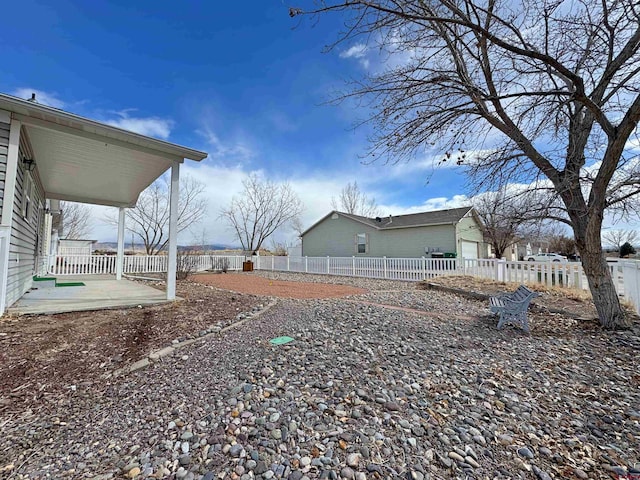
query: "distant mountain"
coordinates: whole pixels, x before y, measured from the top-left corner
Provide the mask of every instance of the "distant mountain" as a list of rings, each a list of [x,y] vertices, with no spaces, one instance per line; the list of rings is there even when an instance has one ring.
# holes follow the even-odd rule
[[[209,251],[228,250],[235,250],[241,247],[219,244],[204,245],[204,249]],[[94,250],[117,250],[117,242],[98,242],[94,244]],[[195,246],[183,245],[178,245],[178,251],[198,250],[202,250],[203,246],[199,245]],[[133,248],[137,251],[144,251],[144,245],[140,243],[134,243]],[[125,250],[132,250],[132,244],[125,241]]]

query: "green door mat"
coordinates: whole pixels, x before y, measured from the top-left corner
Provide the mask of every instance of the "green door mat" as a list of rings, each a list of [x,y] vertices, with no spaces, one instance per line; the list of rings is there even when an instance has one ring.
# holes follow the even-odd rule
[[[281,345],[289,343],[293,341],[294,341],[294,339],[290,337],[286,336],[280,336],[282,337],[277,337],[270,340],[270,343],[274,345]]]
[[[56,283],[56,287],[69,287],[80,286],[84,286],[86,285],[82,282],[63,282],[59,283]]]

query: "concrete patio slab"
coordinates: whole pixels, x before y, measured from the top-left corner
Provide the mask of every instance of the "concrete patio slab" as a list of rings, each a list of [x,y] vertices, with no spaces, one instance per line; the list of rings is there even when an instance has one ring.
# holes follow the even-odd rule
[[[104,275],[94,275],[90,276],[59,276],[57,281],[62,283],[75,282],[83,282],[85,286],[73,286],[49,288],[36,288],[38,283],[34,282],[34,288],[25,294],[21,299],[8,309],[8,313],[16,315],[31,314],[52,314],[79,311],[84,311],[158,304],[167,303],[165,292],[143,284],[124,279],[117,282],[114,276]]]

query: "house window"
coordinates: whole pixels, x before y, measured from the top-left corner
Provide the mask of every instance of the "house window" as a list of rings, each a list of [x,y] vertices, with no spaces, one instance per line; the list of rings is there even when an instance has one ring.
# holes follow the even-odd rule
[[[356,253],[361,254],[368,253],[368,234],[365,233],[361,233],[356,235]]]
[[[28,222],[31,211],[32,205],[33,187],[33,183],[30,175],[27,171],[25,173],[23,185],[22,208],[22,215]]]

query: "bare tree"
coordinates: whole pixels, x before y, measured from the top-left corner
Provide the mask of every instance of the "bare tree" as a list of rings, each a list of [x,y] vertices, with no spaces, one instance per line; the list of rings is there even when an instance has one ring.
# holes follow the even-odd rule
[[[361,191],[356,182],[352,183],[348,183],[342,190],[338,198],[332,197],[331,203],[334,210],[338,210],[345,213],[367,217],[375,217],[379,215],[379,209],[374,197],[368,197],[365,193]]]
[[[142,241],[147,255],[156,255],[165,248],[169,240],[169,182],[166,177],[162,177],[149,186],[146,190],[141,193],[135,208],[127,210],[126,223],[126,228]],[[206,202],[203,197],[204,189],[204,184],[189,176],[183,176],[180,181],[180,188],[177,225],[177,231],[181,232],[188,228],[192,227],[202,219],[206,210]],[[118,225],[115,216],[110,216],[105,219],[107,223]]]
[[[244,189],[240,196],[234,197],[229,206],[221,211],[220,216],[226,220],[235,233],[245,251],[252,252],[259,250],[265,241],[279,228],[294,221],[303,212],[303,205],[300,199],[287,183],[277,184],[267,180],[262,180],[255,174],[251,174],[243,183]]]
[[[556,218],[572,228],[601,324],[609,328],[628,328],[630,323],[621,306],[602,252],[601,229],[605,210],[637,196],[640,189],[640,162],[633,149],[640,112],[640,11],[633,0],[556,2],[550,0],[503,2],[468,0],[337,0],[314,2],[310,9],[290,8],[290,16],[339,12],[347,15],[345,32],[337,42],[359,40],[378,43],[387,65],[356,84],[343,98],[357,97],[368,104],[373,126],[372,154],[392,162],[442,151],[442,160],[468,164],[477,189],[506,182],[540,183],[548,186],[561,201],[564,213]]]
[[[638,232],[634,230],[615,229],[613,230],[607,230],[603,231],[602,238],[610,245],[614,246],[618,252],[621,252],[621,247],[624,243],[628,243],[633,244],[638,238]]]
[[[74,239],[86,239],[90,234],[92,227],[92,221],[91,210],[89,206],[84,204],[73,202],[66,202],[64,201],[60,203],[60,208],[61,238]]]
[[[473,200],[474,209],[482,221],[484,238],[491,244],[496,258],[502,258],[506,249],[518,241],[522,233],[522,227],[526,210],[522,208],[522,202],[517,201],[517,196],[509,194],[505,187],[495,192],[487,192],[477,196]]]
[[[293,218],[290,223],[293,231],[295,235],[295,240],[299,240],[305,230],[304,226],[300,217],[298,216],[294,218]]]

